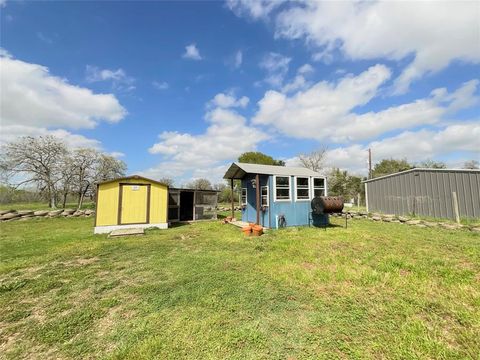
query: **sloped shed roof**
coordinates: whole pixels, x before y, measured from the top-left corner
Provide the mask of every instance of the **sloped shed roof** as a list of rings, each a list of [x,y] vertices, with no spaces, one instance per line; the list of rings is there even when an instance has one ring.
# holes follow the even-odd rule
[[[325,177],[319,173],[303,167],[292,167],[269,165],[253,164],[247,163],[233,162],[226,172],[223,179],[241,179],[247,174],[277,175],[290,176],[310,176]]]
[[[149,182],[150,182],[168,187],[168,185],[164,183],[151,179],[142,176],[136,175],[130,175],[132,176],[128,176],[112,179],[97,183],[97,185],[114,182],[126,180],[143,180]]]

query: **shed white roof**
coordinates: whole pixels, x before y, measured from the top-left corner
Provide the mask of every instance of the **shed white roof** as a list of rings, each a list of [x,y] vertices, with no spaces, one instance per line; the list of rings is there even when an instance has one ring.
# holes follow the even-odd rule
[[[266,165],[246,163],[233,162],[226,172],[223,179],[240,179],[244,177],[248,173],[252,174],[273,175],[296,176],[308,176],[325,177],[319,173],[303,167],[291,167],[270,165]]]

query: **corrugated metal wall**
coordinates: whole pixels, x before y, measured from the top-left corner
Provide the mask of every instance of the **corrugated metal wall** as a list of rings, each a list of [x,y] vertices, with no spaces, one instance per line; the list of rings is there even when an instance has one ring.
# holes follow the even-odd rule
[[[471,218],[480,218],[480,171],[444,170],[415,170],[409,172],[401,173],[391,176],[377,179],[366,183],[367,191],[368,210],[372,212],[379,212],[400,215],[413,214],[432,217],[454,219],[452,193],[456,191],[458,202],[460,217]]]

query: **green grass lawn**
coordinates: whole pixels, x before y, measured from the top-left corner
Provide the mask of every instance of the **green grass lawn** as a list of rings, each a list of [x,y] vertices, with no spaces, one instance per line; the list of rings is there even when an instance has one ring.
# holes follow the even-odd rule
[[[271,232],[260,238],[245,238],[237,228],[217,222],[204,222],[162,230],[149,231],[146,236],[109,239],[105,236],[92,234],[93,220],[88,218],[58,218],[0,223],[0,358],[30,358],[104,358],[108,359],[179,358],[293,359],[308,358],[373,358],[479,359],[480,342],[480,236],[472,232],[410,227],[398,224],[351,220],[348,229],[333,227],[326,231],[312,228],[294,228]]]

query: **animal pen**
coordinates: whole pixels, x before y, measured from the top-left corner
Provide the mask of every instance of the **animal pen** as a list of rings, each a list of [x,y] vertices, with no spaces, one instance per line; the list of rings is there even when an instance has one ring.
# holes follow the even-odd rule
[[[218,191],[212,190],[186,189],[180,188],[170,188],[168,192],[168,221],[171,222],[187,221],[208,220],[217,219],[216,209],[217,205]]]
[[[469,218],[480,218],[480,170],[460,169],[425,169],[417,168],[364,181],[365,187],[367,211],[371,211],[399,215],[405,215],[409,214],[439,218],[450,218],[458,221],[460,217]]]

